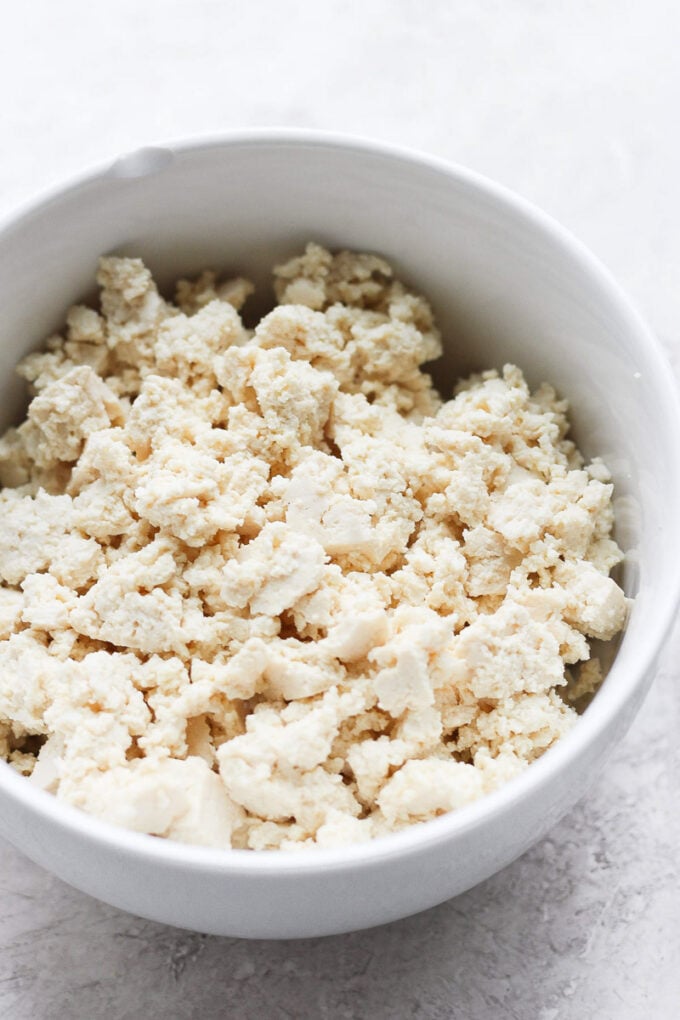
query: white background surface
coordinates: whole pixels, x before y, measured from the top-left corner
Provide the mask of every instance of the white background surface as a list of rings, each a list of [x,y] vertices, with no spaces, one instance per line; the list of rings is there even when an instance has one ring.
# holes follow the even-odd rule
[[[315,0],[192,1],[94,0],[0,0],[0,214],[79,169],[150,142],[242,127],[284,125],[342,130],[412,146],[465,164],[503,182],[550,211],[595,250],[641,306],[677,366],[680,362],[680,145],[678,129],[680,11],[675,0],[576,0],[568,5],[544,0]],[[525,857],[475,890],[423,915],[373,931],[298,943],[255,943],[193,935],[135,919],[74,892],[0,842],[0,1018],[237,1018],[241,1020],[390,1018],[560,1020],[670,1018],[680,1017],[680,707],[676,635],[645,708],[585,801]]]

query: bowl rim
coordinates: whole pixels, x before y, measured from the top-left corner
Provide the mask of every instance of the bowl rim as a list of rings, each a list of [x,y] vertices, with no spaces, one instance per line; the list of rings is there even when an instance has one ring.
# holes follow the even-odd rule
[[[676,543],[673,554],[678,566],[672,587],[664,592],[644,641],[617,653],[606,683],[576,726],[520,774],[477,801],[429,821],[411,825],[400,831],[346,846],[265,852],[237,849],[218,849],[183,843],[139,833],[90,816],[34,786],[4,762],[0,762],[0,791],[29,813],[33,813],[91,845],[113,850],[122,857],[143,858],[149,863],[238,876],[259,876],[303,873],[310,874],[373,866],[384,860],[416,854],[452,839],[512,811],[521,802],[534,796],[594,742],[637,694],[642,698],[658,653],[673,623],[680,599],[680,543]],[[433,171],[485,196],[503,212],[520,217],[576,264],[580,264],[620,316],[628,331],[636,336],[654,372],[655,387],[662,397],[668,425],[675,431],[676,477],[680,478],[680,403],[672,369],[660,344],[612,274],[588,248],[554,218],[507,187],[457,163],[418,150],[352,134],[296,128],[266,127],[223,132],[155,142],[95,165],[26,199],[0,218],[0,237],[71,193],[104,178],[117,176],[115,166],[144,153],[172,153],[173,157],[222,148],[270,146],[340,150]],[[675,509],[680,510],[680,491],[676,485]],[[3,834],[12,842],[12,832]]]

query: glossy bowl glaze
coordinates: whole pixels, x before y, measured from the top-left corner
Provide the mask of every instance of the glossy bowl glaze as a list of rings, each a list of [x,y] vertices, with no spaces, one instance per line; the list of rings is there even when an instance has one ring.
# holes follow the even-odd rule
[[[312,239],[328,245],[383,253],[408,282],[431,298],[447,351],[434,375],[445,392],[461,373],[514,361],[534,384],[549,380],[570,400],[577,441],[586,455],[601,455],[612,470],[616,486],[617,536],[627,554],[622,576],[627,593],[636,597],[628,626],[604,685],[573,731],[520,776],[477,803],[403,832],[350,848],[281,852],[219,851],[160,840],[107,825],[60,803],[0,763],[0,833],[35,861],[83,891],[141,916],[203,932],[262,938],[284,938],[330,934],[392,921],[461,893],[509,863],[548,831],[583,793],[629,725],[647,689],[676,608],[680,586],[680,415],[670,369],[649,331],[602,266],[562,228],[518,197],[465,169],[370,142],[302,132],[267,131],[141,150],[84,176],[22,210],[0,228],[0,399],[6,426],[20,412],[26,397],[13,372],[16,361],[62,323],[67,306],[89,294],[99,254],[113,252],[141,255],[162,284],[210,265],[253,277],[266,296],[271,266]]]

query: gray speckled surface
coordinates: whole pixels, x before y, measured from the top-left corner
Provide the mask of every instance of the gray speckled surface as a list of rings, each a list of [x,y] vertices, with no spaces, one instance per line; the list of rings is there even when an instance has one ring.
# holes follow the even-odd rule
[[[577,0],[568,6],[533,0],[509,4],[496,0],[383,0],[236,4],[214,0],[121,0],[107,4],[77,0],[28,0],[4,11],[0,42],[0,87],[9,100],[0,105],[0,215],[30,195],[84,166],[153,140],[244,126],[284,124],[345,130],[425,149],[484,171],[544,206],[592,246],[642,306],[677,367],[680,350],[680,146],[676,127],[680,74],[677,47],[680,13],[674,0],[631,4],[613,0]],[[0,843],[0,1017],[135,1020],[141,1016],[184,1018],[438,1018],[544,1020],[674,1018],[680,1015],[680,811],[678,800],[680,708],[676,662],[680,636],[674,635],[654,687],[636,723],[582,804],[540,844],[500,874],[453,902],[384,928],[314,942],[258,943],[198,936],[142,921],[76,893]]]

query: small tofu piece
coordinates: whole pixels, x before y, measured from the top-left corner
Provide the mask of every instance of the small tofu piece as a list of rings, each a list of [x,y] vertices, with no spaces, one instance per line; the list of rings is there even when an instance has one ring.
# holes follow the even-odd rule
[[[30,404],[26,425],[21,427],[26,451],[38,467],[49,467],[57,462],[74,463],[80,456],[87,438],[92,433],[123,421],[122,408],[116,396],[103,381],[89,366],[83,365],[74,368],[45,388]]]

